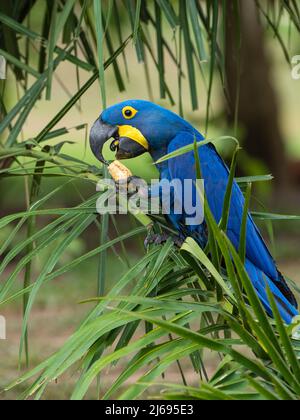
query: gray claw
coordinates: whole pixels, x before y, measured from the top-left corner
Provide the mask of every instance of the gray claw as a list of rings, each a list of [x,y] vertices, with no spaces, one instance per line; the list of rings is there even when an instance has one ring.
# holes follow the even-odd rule
[[[164,233],[162,234],[148,234],[144,242],[144,244],[146,248],[152,244],[156,245],[160,245],[166,242],[167,242],[167,240],[171,238],[174,244],[175,245],[180,248],[182,245],[184,241],[185,240],[177,236],[172,235],[168,233]]]

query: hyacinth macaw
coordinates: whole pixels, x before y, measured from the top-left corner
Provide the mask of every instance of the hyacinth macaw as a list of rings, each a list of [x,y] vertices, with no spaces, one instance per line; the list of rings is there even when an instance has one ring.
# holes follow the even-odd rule
[[[105,110],[93,126],[90,135],[90,145],[95,156],[102,162],[106,163],[102,152],[104,143],[113,137],[112,150],[116,150],[116,159],[127,159],[149,152],[155,162],[160,158],[185,146],[205,139],[192,125],[174,113],[148,101],[136,100],[130,100],[115,105]],[[268,283],[277,303],[282,318],[288,325],[298,313],[296,300],[278,269],[263,239],[250,214],[247,222],[246,255],[245,267],[261,301],[269,315],[273,315],[266,293],[266,282]],[[221,220],[225,194],[228,181],[229,170],[211,143],[198,148],[201,167],[201,173],[204,180],[205,194],[212,213],[217,223]],[[194,150],[175,158],[163,162],[157,165],[160,174],[160,178],[169,180],[176,179],[196,179]],[[234,183],[233,187],[227,234],[234,246],[238,250],[242,216],[244,207],[244,197],[237,183]],[[183,209],[182,215],[171,214],[167,217],[180,236],[192,236],[203,248],[207,239],[205,220],[202,224],[186,226],[184,223],[186,216]]]

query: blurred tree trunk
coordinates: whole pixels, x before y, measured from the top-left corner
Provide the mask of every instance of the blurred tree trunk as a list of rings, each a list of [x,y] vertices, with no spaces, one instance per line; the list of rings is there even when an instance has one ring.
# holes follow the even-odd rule
[[[277,185],[283,188],[287,186],[288,180],[287,161],[285,151],[284,142],[279,123],[279,112],[276,94],[272,84],[271,65],[266,49],[264,32],[257,13],[255,1],[251,0],[226,0],[227,13],[226,22],[226,59],[227,87],[229,102],[229,117],[231,122],[235,121],[237,114],[238,121],[245,131],[244,147],[251,156],[258,158],[264,162],[276,178]],[[239,9],[240,19],[237,18]],[[238,112],[236,115],[236,103]]]

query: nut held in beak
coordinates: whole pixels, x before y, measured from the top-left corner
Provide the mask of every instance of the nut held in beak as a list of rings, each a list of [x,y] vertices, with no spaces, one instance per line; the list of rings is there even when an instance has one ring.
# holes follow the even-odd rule
[[[130,170],[119,161],[117,160],[113,162],[108,166],[108,168],[109,172],[114,180],[115,181],[117,182],[121,180],[125,180],[130,177],[132,176],[132,174]]]

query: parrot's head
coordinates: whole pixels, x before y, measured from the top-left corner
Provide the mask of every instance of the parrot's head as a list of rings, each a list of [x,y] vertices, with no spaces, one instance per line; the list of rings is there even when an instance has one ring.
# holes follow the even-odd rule
[[[107,163],[103,156],[103,145],[110,139],[112,139],[111,150],[116,151],[116,159],[127,159],[136,157],[146,152],[154,153],[161,150],[165,150],[170,142],[180,130],[194,130],[187,122],[174,113],[148,101],[138,100],[130,100],[112,106],[106,109],[96,121],[91,130],[90,137],[90,146],[95,156],[103,163]]]

